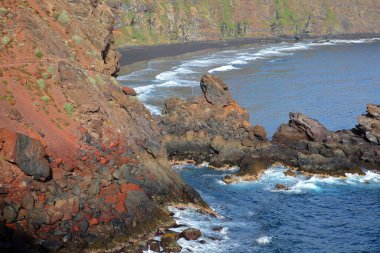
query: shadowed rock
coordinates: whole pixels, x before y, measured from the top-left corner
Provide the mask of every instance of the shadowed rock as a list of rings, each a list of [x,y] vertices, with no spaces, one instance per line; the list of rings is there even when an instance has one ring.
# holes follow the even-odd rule
[[[358,117],[358,121],[359,125],[357,127],[363,134],[366,138],[369,141],[374,144],[380,145],[380,105],[369,104],[368,106],[367,104],[367,115],[360,116]]]
[[[12,163],[17,164],[22,171],[38,180],[44,181],[51,177],[51,170],[48,162],[46,158],[45,148],[37,139],[33,139],[23,134],[12,132],[4,128],[0,130],[0,141],[2,144],[0,151],[3,155],[6,160]]]
[[[276,142],[284,142],[304,140],[308,141],[321,142],[327,139],[327,137],[331,132],[316,120],[312,119],[301,113],[290,113],[289,116],[290,120],[289,120],[288,124],[282,124],[278,129],[272,139]]]

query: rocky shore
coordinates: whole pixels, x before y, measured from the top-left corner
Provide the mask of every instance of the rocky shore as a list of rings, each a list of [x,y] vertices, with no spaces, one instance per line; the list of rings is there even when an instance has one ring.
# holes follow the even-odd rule
[[[204,76],[201,81],[203,96],[184,100],[174,98],[166,101],[162,118],[155,118],[134,95],[133,90],[121,87],[114,77],[119,69],[119,55],[115,48],[115,40],[112,33],[115,19],[108,7],[97,0],[60,1],[56,0],[29,0],[20,2],[7,0],[0,9],[2,40],[0,47],[0,171],[0,252],[140,252],[149,245],[151,249],[160,246],[166,251],[179,251],[176,241],[180,236],[189,239],[199,238],[199,231],[187,230],[178,235],[168,231],[162,237],[161,243],[152,240],[156,233],[175,225],[168,209],[169,205],[192,206],[207,214],[216,215],[207,205],[196,191],[189,186],[172,170],[168,159],[206,161],[217,167],[240,165],[240,172],[224,181],[231,182],[243,179],[256,180],[271,164],[278,162],[304,172],[334,175],[343,175],[347,172],[361,172],[362,168],[379,169],[380,157],[380,109],[378,105],[368,105],[367,114],[360,117],[358,126],[351,130],[331,132],[314,120],[298,113],[291,113],[289,123],[281,126],[270,143],[263,126],[250,126],[248,112],[233,100],[226,84],[216,76]]]
[[[294,170],[317,175],[343,176],[347,173],[363,173],[363,169],[380,170],[380,155],[379,138],[380,122],[379,118],[380,106],[371,104],[367,106],[367,114],[360,116],[356,127],[350,130],[342,130],[334,132],[328,130],[316,120],[312,119],[301,113],[291,113],[289,122],[280,126],[274,135],[271,142],[267,139],[264,127],[250,125],[247,111],[239,106],[231,97],[226,84],[215,76],[206,75],[202,77],[200,85],[204,96],[184,100],[173,98],[166,101],[160,125],[164,130],[163,139],[170,157],[176,160],[190,159],[199,162],[207,161],[213,166],[222,167],[228,165],[240,165],[240,171],[232,176],[226,176],[224,182],[229,183],[245,180],[257,180],[263,172],[273,164],[279,163],[290,168],[289,174]]]

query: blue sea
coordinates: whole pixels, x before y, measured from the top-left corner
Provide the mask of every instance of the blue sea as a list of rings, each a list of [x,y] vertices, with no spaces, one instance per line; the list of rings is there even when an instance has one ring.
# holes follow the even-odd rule
[[[153,60],[145,63],[145,67],[118,78],[124,84],[135,88],[139,98],[155,114],[160,114],[165,99],[173,96],[186,97],[200,94],[199,81],[202,75],[208,73],[217,75],[228,83],[232,94],[236,101],[249,111],[251,123],[263,125],[271,138],[279,124],[287,122],[289,112],[302,112],[318,120],[331,130],[348,129],[355,127],[357,116],[365,112],[366,103],[380,103],[380,39],[364,39],[362,40],[335,40],[320,42],[283,43],[267,45],[249,45],[225,49],[204,51],[174,57]],[[187,227],[201,228],[203,235],[198,241],[179,240],[184,252],[374,252],[380,252],[380,174],[368,170],[365,176],[349,175],[345,178],[323,178],[299,176],[294,179],[284,176],[282,167],[271,167],[258,182],[242,182],[230,185],[224,184],[221,180],[224,176],[235,172],[237,168],[227,171],[219,171],[210,169],[205,165],[200,166],[191,165],[173,167],[187,183],[197,189],[205,200],[221,217],[215,218],[201,214],[192,209],[180,210],[171,207],[179,224],[184,226],[175,229],[180,231]],[[288,186],[290,190],[280,191],[273,190],[278,182]]]

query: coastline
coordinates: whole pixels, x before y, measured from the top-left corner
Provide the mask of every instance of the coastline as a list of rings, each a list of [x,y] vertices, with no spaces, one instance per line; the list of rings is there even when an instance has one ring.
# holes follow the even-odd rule
[[[139,46],[121,47],[117,49],[121,53],[121,57],[119,61],[121,67],[129,66],[154,59],[177,56],[188,53],[192,53],[204,50],[225,48],[255,44],[271,44],[285,42],[292,42],[309,41],[320,40],[343,39],[348,40],[367,39],[380,37],[380,34],[376,33],[360,33],[356,34],[341,34],[317,36],[310,36],[306,35],[300,36],[287,36],[273,37],[251,38],[233,39],[214,41],[196,41],[184,42],[169,44],[164,44],[149,46]]]

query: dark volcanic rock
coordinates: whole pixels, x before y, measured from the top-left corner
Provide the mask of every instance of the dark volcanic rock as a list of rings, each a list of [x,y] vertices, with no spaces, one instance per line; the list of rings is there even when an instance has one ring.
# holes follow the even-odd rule
[[[17,138],[16,152],[15,159],[15,163],[27,174],[32,176],[36,179],[43,181],[51,177],[51,170],[48,162],[46,158],[46,154],[44,148],[40,142],[34,139],[32,139],[27,136],[18,133]]]
[[[161,245],[163,248],[165,253],[166,252],[180,252],[182,248],[181,247],[177,242],[177,238],[178,239],[176,235],[168,234],[166,234],[161,237]]]
[[[27,220],[29,224],[36,225],[49,224],[50,220],[50,218],[46,210],[42,209],[31,209],[33,210],[29,210],[27,214]]]
[[[316,142],[320,142],[324,141],[331,132],[316,120],[310,118],[303,114],[299,113],[290,113],[289,116],[290,119],[288,124],[286,126],[285,124],[281,125],[273,137],[273,142],[285,142],[303,140],[311,141]]]
[[[347,172],[354,173],[362,173],[360,167],[379,169],[380,159],[380,150],[378,147],[379,113],[379,106],[375,105],[367,105],[367,114],[358,118],[359,125],[355,129],[332,132],[328,130],[317,121],[309,118],[303,114],[295,113],[291,113],[289,123],[280,126],[274,136],[272,141],[278,146],[273,146],[270,152],[272,159],[297,168],[300,170],[313,173],[344,176]]]
[[[202,235],[200,230],[193,228],[188,228],[181,232],[180,236],[186,239],[187,240],[197,240]]]
[[[251,150],[259,149],[270,145],[269,141],[266,137],[266,132],[264,128],[260,126],[251,126],[248,113],[245,109],[241,108],[231,97],[226,84],[215,76],[202,76],[201,85],[203,96],[191,98],[185,101],[177,98],[172,98],[166,101],[161,120],[161,126],[164,131],[163,141],[166,143],[167,151],[172,158],[183,160],[192,159],[198,162],[209,161],[211,165],[219,167],[230,164],[239,164],[245,153]]]
[[[363,134],[367,140],[374,144],[380,145],[380,105],[369,104],[368,106],[367,104],[367,115],[365,115],[358,117],[358,121],[359,125],[357,127]]]
[[[148,247],[150,251],[156,252],[160,252],[160,242],[156,240],[150,240],[148,243]]]
[[[18,133],[12,132],[4,128],[0,129],[0,143],[2,143],[2,147],[0,151],[6,160],[13,163],[17,164],[19,168],[23,171],[28,175],[33,176],[35,179],[43,181],[51,177],[51,171],[45,150],[44,146],[37,140],[29,137],[25,135]]]

